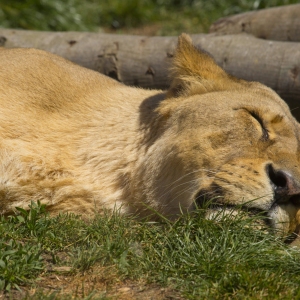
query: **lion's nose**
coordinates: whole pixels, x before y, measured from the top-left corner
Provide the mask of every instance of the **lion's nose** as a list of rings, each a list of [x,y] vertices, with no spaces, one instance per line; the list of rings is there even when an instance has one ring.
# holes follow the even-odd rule
[[[271,182],[272,187],[274,191],[275,196],[275,200],[278,202],[287,202],[291,198],[296,195],[300,195],[300,184],[296,182],[292,175],[291,176],[288,172],[281,170],[275,170],[273,166],[271,164],[267,166],[267,172]]]

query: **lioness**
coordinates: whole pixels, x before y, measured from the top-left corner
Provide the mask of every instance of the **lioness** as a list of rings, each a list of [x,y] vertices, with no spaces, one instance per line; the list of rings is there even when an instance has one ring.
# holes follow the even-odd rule
[[[229,75],[217,65],[209,55],[196,49],[187,35],[183,34],[179,39],[173,62],[171,87],[167,92],[129,87],[94,71],[83,68],[55,55],[37,49],[1,49],[0,55],[0,206],[2,213],[8,213],[18,206],[27,208],[31,201],[39,200],[47,205],[51,212],[66,211],[87,214],[107,208],[118,208],[125,213],[134,213],[144,216],[155,210],[166,216],[176,216],[182,211],[192,211],[197,206],[205,206],[206,200],[213,199],[208,211],[208,216],[224,206],[231,209],[237,206],[256,212],[265,213],[272,228],[278,229],[284,234],[297,230],[300,217],[299,125],[292,116],[288,107],[275,92],[260,83],[241,80]]]

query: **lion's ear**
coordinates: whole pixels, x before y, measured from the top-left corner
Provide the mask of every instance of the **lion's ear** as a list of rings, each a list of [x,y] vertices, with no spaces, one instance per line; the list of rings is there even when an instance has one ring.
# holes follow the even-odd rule
[[[229,85],[235,85],[239,80],[227,74],[222,68],[217,65],[212,57],[207,53],[196,48],[195,48],[189,35],[182,33],[178,39],[178,43],[173,60],[173,65],[171,69],[172,82],[167,94],[167,98],[172,97],[189,96],[195,94],[202,94],[207,92],[223,90],[229,88]]]

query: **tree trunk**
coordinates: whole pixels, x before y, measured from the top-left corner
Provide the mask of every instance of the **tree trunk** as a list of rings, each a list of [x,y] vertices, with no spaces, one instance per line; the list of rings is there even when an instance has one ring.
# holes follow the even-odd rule
[[[293,41],[300,42],[300,4],[296,4],[294,5],[289,5],[249,12],[222,18],[213,23],[210,28],[210,33],[227,34],[236,34],[244,32],[255,36],[262,39],[282,41]]]
[[[4,47],[33,47],[46,50],[57,54],[83,66],[103,73],[127,84],[149,88],[167,88],[169,84],[168,70],[177,40],[177,37],[151,37],[116,35],[78,32],[46,32],[11,30],[0,29],[0,39]],[[252,81],[259,81],[274,89],[285,99],[293,110],[294,115],[300,120],[300,70],[300,43],[275,42],[258,39],[252,36],[243,34],[222,36],[208,35],[192,35],[194,44],[212,54],[219,65],[231,74],[237,77]]]

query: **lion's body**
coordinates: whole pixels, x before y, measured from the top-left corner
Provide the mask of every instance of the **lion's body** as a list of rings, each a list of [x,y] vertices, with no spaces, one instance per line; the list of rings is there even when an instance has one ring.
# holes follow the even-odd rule
[[[122,189],[118,186],[129,176],[136,162],[145,150],[139,140],[139,111],[142,100],[157,94],[158,92],[127,87],[101,74],[80,67],[48,53],[33,49],[17,50],[1,50],[0,55],[1,59],[0,80],[0,148],[0,184],[1,208],[5,212],[15,206],[28,207],[28,203],[39,200],[51,206],[50,210],[74,211],[80,213],[90,213],[103,207],[111,208],[122,199]]]
[[[0,208],[3,213],[8,213],[18,206],[27,208],[31,201],[40,201],[46,204],[51,212],[66,211],[87,214],[107,208],[120,208],[124,212],[134,212],[143,215],[154,209],[165,215],[177,215],[180,211],[193,210],[197,201],[201,204],[206,196],[221,196],[218,205],[240,205],[266,212],[273,226],[287,232],[296,231],[298,207],[296,197],[300,192],[299,149],[299,125],[291,115],[287,106],[273,91],[257,83],[248,83],[229,76],[205,54],[201,54],[189,43],[187,36],[182,36],[175,57],[172,87],[168,92],[145,90],[126,86],[96,72],[80,67],[54,55],[39,50],[27,49],[0,50]],[[278,190],[283,197],[278,200]]]

